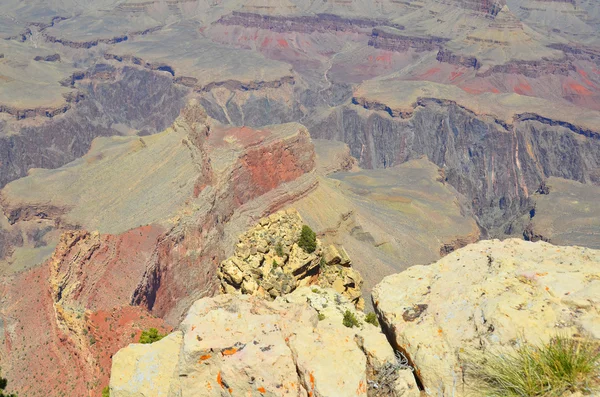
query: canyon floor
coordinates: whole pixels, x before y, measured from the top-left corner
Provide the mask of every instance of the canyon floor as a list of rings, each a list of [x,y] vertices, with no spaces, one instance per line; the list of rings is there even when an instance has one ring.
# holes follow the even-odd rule
[[[269,0],[104,0],[89,2],[70,0],[4,0],[0,6],[0,368],[14,390],[28,396],[99,396],[109,381],[111,357],[151,325],[167,332],[178,327],[196,300],[219,293],[218,265],[233,254],[238,237],[262,218],[286,208],[295,208],[324,244],[344,247],[364,281],[362,292],[368,310],[374,309],[370,292],[386,277],[419,265],[428,265],[478,240],[510,238],[600,249],[600,6],[595,0],[351,0],[347,1]]]

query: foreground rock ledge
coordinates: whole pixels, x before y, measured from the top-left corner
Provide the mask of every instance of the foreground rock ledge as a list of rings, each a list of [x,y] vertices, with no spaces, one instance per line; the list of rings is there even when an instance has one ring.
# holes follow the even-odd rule
[[[272,302],[249,295],[222,295],[197,301],[189,311],[179,330],[160,341],[150,345],[133,344],[119,351],[113,358],[110,386],[112,397],[189,396],[312,396],[316,397],[367,396],[372,376],[381,367],[396,360],[393,350],[379,328],[364,321],[364,313],[355,310],[351,302],[331,289],[301,287],[289,295],[279,298]],[[418,397],[419,392],[412,373],[409,369],[401,369],[394,385],[397,396]],[[359,322],[359,327],[348,328],[343,325],[343,316],[347,310],[353,313]]]
[[[600,251],[577,247],[561,247],[542,242],[534,243],[513,239],[504,241],[492,240],[479,242],[461,249],[428,266],[414,266],[403,272],[385,278],[373,291],[374,305],[397,348],[404,351],[413,363],[428,395],[437,396],[463,396],[473,392],[463,371],[464,352],[520,343],[525,340],[531,343],[545,342],[557,335],[600,337]]]

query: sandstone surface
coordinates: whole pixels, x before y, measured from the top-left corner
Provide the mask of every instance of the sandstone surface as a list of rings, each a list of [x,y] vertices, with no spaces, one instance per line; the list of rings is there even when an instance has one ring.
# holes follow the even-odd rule
[[[410,369],[399,365],[392,349],[378,327],[364,322],[364,314],[355,310],[353,304],[331,289],[303,287],[273,302],[247,295],[222,295],[197,301],[191,308],[178,330],[159,342],[147,346],[131,345],[115,355],[110,386],[112,396],[174,396],[192,394],[208,396],[220,396],[224,394],[235,396],[333,396],[369,396],[377,380],[377,373],[385,365],[395,365],[395,391],[402,396],[418,396],[419,392]],[[342,324],[345,311],[355,313],[359,326],[349,328]]]
[[[468,355],[474,352],[527,343],[542,343],[559,334],[574,337],[588,337],[600,339],[600,314],[598,310],[600,291],[598,268],[600,252],[589,248],[556,246],[543,242],[532,243],[514,239],[504,241],[492,240],[475,243],[452,253],[430,266],[414,266],[401,273],[385,278],[373,291],[374,305],[395,346],[406,353],[428,395],[470,395],[473,385],[468,383]]]

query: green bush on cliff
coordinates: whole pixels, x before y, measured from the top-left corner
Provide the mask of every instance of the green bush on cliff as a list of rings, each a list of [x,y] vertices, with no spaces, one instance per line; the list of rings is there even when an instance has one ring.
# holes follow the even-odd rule
[[[276,253],[279,257],[283,257],[284,255],[284,250],[283,246],[281,242],[278,242],[275,247],[275,251]]]
[[[302,228],[300,238],[298,242],[298,246],[308,253],[313,253],[316,249],[316,234],[308,225],[303,225]]]
[[[374,312],[370,312],[366,314],[365,318],[365,322],[369,323],[377,327],[379,326],[377,316]]]
[[[343,325],[349,328],[355,327],[359,327],[359,322],[353,313],[348,310],[346,310],[344,314],[343,321]]]
[[[110,391],[109,386],[107,386],[103,388],[102,393],[102,397],[110,397]]]
[[[151,328],[147,330],[144,330],[141,334],[140,338],[139,343],[146,344],[150,344],[158,341],[165,337],[167,335],[161,334],[160,334],[158,330],[155,328]]]
[[[491,397],[532,397],[536,396],[555,397],[578,392],[588,395],[600,390],[600,345],[595,341],[574,339],[562,336],[558,336],[546,344],[539,346],[525,345],[500,353],[490,354],[477,358],[468,358],[467,363],[467,376],[474,381],[473,388],[483,395]]]

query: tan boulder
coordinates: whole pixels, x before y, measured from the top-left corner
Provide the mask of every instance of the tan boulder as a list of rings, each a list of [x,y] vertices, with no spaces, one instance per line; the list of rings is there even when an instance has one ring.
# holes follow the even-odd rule
[[[110,384],[110,396],[115,397],[166,397],[171,396],[170,391],[173,382],[177,383],[177,371],[179,359],[173,352],[178,352],[182,344],[182,332],[176,331],[159,341],[152,344],[132,344],[116,353],[113,357]]]
[[[533,343],[544,342],[557,335],[589,335],[598,339],[600,298],[600,251],[577,247],[560,247],[541,242],[533,243],[515,239],[502,241],[495,240],[479,242],[453,252],[432,265],[412,267],[401,273],[386,277],[373,291],[374,304],[382,320],[393,336],[396,346],[406,352],[414,364],[428,394],[434,396],[463,396],[471,392],[463,382],[464,352],[497,348],[527,341]]]

